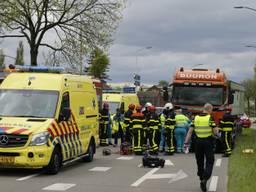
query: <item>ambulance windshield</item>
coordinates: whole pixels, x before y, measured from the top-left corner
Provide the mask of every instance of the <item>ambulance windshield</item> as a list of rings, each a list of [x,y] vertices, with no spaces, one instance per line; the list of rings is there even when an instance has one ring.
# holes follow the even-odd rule
[[[119,108],[119,104],[121,103],[118,102],[108,102],[109,106],[109,110],[110,114],[115,114],[116,113],[116,109]]]
[[[23,90],[0,90],[0,116],[15,117],[26,117],[49,118],[53,118],[55,114],[58,97],[58,93],[57,91],[53,91]]]

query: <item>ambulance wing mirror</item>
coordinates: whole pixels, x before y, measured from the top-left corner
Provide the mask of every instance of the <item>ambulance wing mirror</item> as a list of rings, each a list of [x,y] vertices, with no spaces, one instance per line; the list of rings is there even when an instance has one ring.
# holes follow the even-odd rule
[[[69,120],[71,115],[71,111],[70,108],[67,107],[63,108],[62,113],[61,117],[62,115],[62,120],[64,121],[68,121]]]

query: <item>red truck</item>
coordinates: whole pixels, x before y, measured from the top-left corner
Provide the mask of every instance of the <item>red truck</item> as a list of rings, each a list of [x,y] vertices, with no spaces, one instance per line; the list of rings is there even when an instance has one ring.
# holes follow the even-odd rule
[[[244,88],[241,84],[228,80],[224,72],[219,69],[214,70],[202,69],[184,69],[182,66],[174,75],[171,85],[170,89],[171,101],[174,105],[183,108],[185,113],[187,113],[190,117],[201,112],[205,103],[211,103],[214,107],[213,114],[212,114],[217,125],[224,114],[226,107],[232,105],[232,114],[237,116],[238,118],[244,114]],[[237,120],[233,135],[234,137],[239,133],[241,133],[242,129],[241,124]]]

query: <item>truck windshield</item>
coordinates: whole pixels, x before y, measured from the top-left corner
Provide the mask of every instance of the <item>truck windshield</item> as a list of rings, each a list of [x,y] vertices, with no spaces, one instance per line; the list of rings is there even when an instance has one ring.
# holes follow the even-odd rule
[[[108,102],[109,106],[109,110],[110,114],[115,114],[116,113],[116,109],[120,107],[119,104],[119,102]]]
[[[58,97],[58,92],[56,91],[46,91],[24,90],[0,90],[0,116],[17,117],[26,117],[49,118],[53,118],[55,114]]]
[[[213,105],[223,105],[224,89],[223,87],[203,87],[179,86],[175,86],[173,90],[172,100],[174,104],[194,105],[203,105],[206,103],[210,103]]]

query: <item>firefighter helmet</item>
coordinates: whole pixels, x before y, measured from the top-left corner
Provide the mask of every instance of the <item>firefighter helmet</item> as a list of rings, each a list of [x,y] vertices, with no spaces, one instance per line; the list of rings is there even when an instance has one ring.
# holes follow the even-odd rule
[[[156,107],[152,105],[153,106],[149,106],[149,111],[154,112],[156,111]]]
[[[152,103],[148,102],[147,102],[144,107],[146,108],[152,106]]]
[[[166,103],[164,107],[164,109],[169,110],[173,109],[173,104],[171,103]]]
[[[135,108],[135,106],[132,102],[131,104],[129,104],[128,108],[132,110],[136,109]]]

